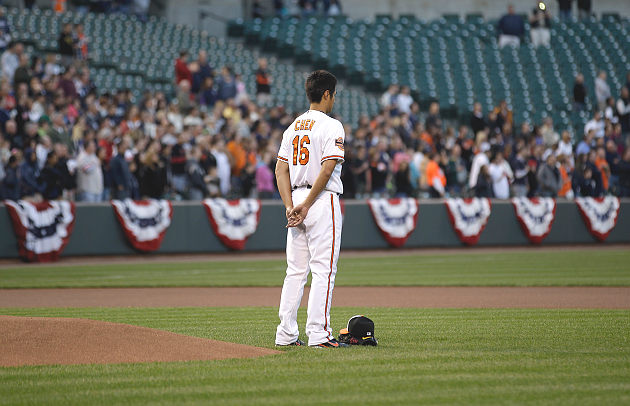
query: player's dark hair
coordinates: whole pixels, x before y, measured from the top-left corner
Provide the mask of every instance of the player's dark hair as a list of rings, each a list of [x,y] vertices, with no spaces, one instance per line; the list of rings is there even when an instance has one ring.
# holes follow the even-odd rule
[[[324,94],[327,89],[331,95],[334,94],[337,82],[336,77],[330,72],[323,70],[316,70],[309,75],[305,84],[305,88],[308,99],[311,103],[320,103]]]

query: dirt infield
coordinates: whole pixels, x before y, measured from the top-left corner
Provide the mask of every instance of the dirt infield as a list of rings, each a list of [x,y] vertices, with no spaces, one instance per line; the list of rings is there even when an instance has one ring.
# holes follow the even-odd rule
[[[630,309],[630,287],[335,287],[333,306],[432,308],[585,308]],[[122,288],[14,289],[0,290],[0,307],[178,307],[200,307],[279,306],[281,287],[197,288],[186,288]],[[303,298],[302,306],[306,306],[308,287]]]
[[[55,364],[100,364],[227,359],[228,358],[250,358],[281,353],[275,350],[181,335],[165,331],[123,324],[81,319],[0,316],[0,366],[46,365]]]

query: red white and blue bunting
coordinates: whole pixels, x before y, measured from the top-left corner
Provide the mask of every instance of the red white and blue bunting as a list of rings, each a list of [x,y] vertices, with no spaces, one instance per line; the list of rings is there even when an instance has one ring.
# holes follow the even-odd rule
[[[368,204],[370,208],[376,224],[387,242],[394,247],[400,247],[404,245],[410,235],[415,229],[417,224],[418,208],[418,203],[416,199],[412,198],[397,198],[393,199],[368,199]]]
[[[247,240],[256,230],[260,219],[261,205],[259,200],[251,199],[227,200],[218,198],[216,199],[204,199],[203,204],[207,213],[209,221],[215,233],[221,242],[227,247],[234,250],[243,250]]]
[[[520,197],[516,198],[512,198],[512,203],[514,207],[517,218],[525,234],[532,244],[540,244],[544,238],[548,235],[551,230],[552,225],[555,218],[556,203],[553,198],[533,198]]]
[[[617,223],[618,215],[620,208],[620,199],[614,196],[607,196],[598,198],[586,197],[579,197],[575,199],[577,205],[587,227],[592,235],[598,240],[603,242],[614,228]]]
[[[487,198],[473,198],[469,199],[455,198],[448,198],[445,202],[450,221],[453,226],[456,233],[461,241],[467,245],[475,245],[478,241],[480,236],[486,225],[491,212],[491,201]]]
[[[39,203],[33,203],[22,200],[18,201],[4,201],[12,221],[13,227],[18,243],[19,254],[24,260],[35,262],[43,262],[56,261],[69,241],[75,223],[75,208],[74,203],[66,201],[46,201]]]
[[[112,200],[111,203],[114,209],[116,215],[128,241],[136,250],[148,252],[159,250],[165,234],[171,222],[173,212],[171,202],[167,200],[144,200],[136,201],[129,199],[123,200]]]

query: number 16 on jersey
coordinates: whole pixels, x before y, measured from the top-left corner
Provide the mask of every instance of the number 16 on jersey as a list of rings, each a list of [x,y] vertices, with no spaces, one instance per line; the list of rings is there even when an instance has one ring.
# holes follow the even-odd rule
[[[292,141],[293,149],[293,165],[298,165],[298,161],[300,165],[306,165],[309,161],[309,150],[307,146],[311,143],[307,134],[301,137],[297,134]]]

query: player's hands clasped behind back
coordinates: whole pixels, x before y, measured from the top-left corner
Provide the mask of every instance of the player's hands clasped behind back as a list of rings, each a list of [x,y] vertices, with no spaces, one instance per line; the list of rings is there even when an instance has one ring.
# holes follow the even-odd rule
[[[293,208],[287,208],[286,213],[287,218],[288,222],[286,228],[299,226],[301,224],[302,224],[308,212],[309,208],[302,204],[301,204]]]

